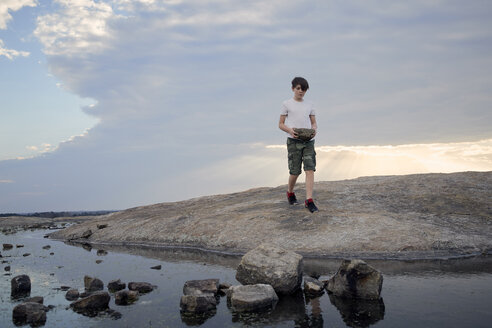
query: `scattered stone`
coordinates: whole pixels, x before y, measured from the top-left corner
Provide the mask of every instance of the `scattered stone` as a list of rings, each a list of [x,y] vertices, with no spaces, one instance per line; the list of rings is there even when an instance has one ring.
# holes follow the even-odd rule
[[[162,266],[163,265],[158,265],[156,266],[150,267],[150,269],[159,270],[161,270]]]
[[[294,252],[286,250],[274,245],[265,243],[250,251],[244,255],[237,269],[236,278],[239,282],[245,285],[252,284],[270,284],[278,294],[291,294],[300,288],[302,277],[303,265],[302,256]]]
[[[69,289],[65,295],[65,298],[70,301],[73,301],[78,299],[80,295],[78,290],[76,289]]]
[[[217,309],[216,308],[217,300],[213,294],[204,294],[200,295],[184,295],[181,297],[180,304],[181,311],[185,312],[196,313],[203,313]]]
[[[154,286],[149,283],[145,282],[129,282],[128,285],[128,289],[131,290],[135,290],[142,294],[150,292],[154,289]]]
[[[104,250],[100,249],[102,250],[97,250],[97,256],[104,256],[108,254],[108,252]]]
[[[50,255],[54,255],[53,251],[52,253],[51,251]]]
[[[20,275],[13,278],[12,277],[11,284],[11,296],[14,298],[24,297],[29,296],[31,289],[31,283],[30,279],[28,275]]]
[[[51,246],[50,245],[46,245],[41,248],[47,250],[51,248]]]
[[[86,290],[86,291],[90,292],[97,291],[105,289],[104,288],[103,282],[99,279],[94,277],[86,276],[84,276],[84,286]]]
[[[220,283],[219,286],[218,294],[221,296],[225,296],[227,293],[227,291],[232,285],[228,283]]]
[[[80,237],[80,238],[85,239],[89,238],[92,234],[92,232],[89,228],[88,230],[84,231]]]
[[[84,249],[90,252],[92,249],[92,245],[89,243],[82,243],[81,245],[83,249]]]
[[[25,246],[21,244],[17,244],[16,247],[17,248],[22,248]]]
[[[89,316],[96,316],[99,311],[103,311],[108,309],[108,305],[110,300],[110,296],[108,292],[102,291],[96,291],[90,295],[74,302],[69,305],[75,312],[83,314]]]
[[[231,305],[232,309],[238,312],[248,312],[274,308],[279,299],[275,291],[271,285],[263,284],[254,284],[256,285],[233,286],[229,288],[227,295],[229,304]]]
[[[183,295],[193,295],[212,294],[214,297],[218,293],[219,283],[219,279],[207,279],[203,280],[194,280],[186,281],[183,287]]]
[[[5,271],[10,271],[11,270],[11,266],[7,266],[5,267],[4,268]]]
[[[102,263],[104,261],[102,260],[96,260],[95,263],[98,264]]]
[[[126,290],[120,290],[115,293],[115,304],[120,305],[129,305],[137,301],[139,297],[139,293],[138,291]]]
[[[71,289],[71,287],[69,286],[61,285],[59,289],[63,291],[67,291]]]
[[[109,225],[105,224],[98,224],[97,227],[99,229],[103,229],[107,227]]]
[[[310,277],[304,277],[304,292],[305,292],[307,296],[316,297],[322,295],[324,292],[324,284],[318,280],[314,278]]]
[[[116,292],[122,290],[126,288],[126,284],[121,282],[120,278],[116,280],[113,280],[108,283],[107,286],[108,290],[112,292]]]
[[[383,279],[381,274],[362,260],[344,260],[341,265],[336,274],[330,279],[326,288],[329,292],[339,297],[346,298],[373,299],[379,299],[382,287]]]
[[[114,320],[117,320],[121,318],[122,316],[123,315],[119,312],[111,309],[109,309],[105,312],[108,314],[109,314],[110,318]]]
[[[32,255],[29,253],[25,253],[21,256],[26,257]]]
[[[47,307],[39,303],[33,302],[25,302],[18,305],[14,307],[12,316],[14,325],[22,325],[29,324],[33,327],[41,326],[45,324],[46,320],[46,313],[49,309]]]
[[[41,296],[36,296],[25,300],[24,302],[30,302],[42,304],[44,303],[44,298]]]

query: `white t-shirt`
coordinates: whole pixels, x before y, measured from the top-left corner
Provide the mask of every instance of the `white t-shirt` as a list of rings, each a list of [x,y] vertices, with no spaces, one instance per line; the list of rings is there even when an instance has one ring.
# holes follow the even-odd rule
[[[286,115],[285,125],[291,128],[311,128],[311,124],[310,115],[315,115],[314,105],[311,102],[304,100],[301,103],[291,98],[282,102],[281,115]],[[286,134],[290,137],[292,136],[288,133]]]

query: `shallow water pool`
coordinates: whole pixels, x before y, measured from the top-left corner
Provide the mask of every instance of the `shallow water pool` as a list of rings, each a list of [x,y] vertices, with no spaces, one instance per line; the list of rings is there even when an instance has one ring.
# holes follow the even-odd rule
[[[44,296],[44,305],[54,305],[53,309],[47,313],[46,327],[185,327],[190,326],[213,327],[237,327],[246,326],[271,327],[489,327],[492,320],[492,259],[488,257],[465,259],[422,261],[366,261],[384,274],[382,302],[349,302],[334,298],[326,294],[314,299],[305,298],[302,292],[290,297],[283,297],[273,311],[247,315],[234,313],[229,309],[225,298],[221,298],[216,313],[207,318],[191,318],[180,314],[179,303],[185,281],[196,279],[218,278],[222,283],[239,284],[235,279],[235,268],[240,261],[238,257],[198,251],[166,248],[161,249],[137,248],[74,246],[44,238],[45,229],[0,236],[1,243],[13,243],[14,249],[1,251],[2,259],[0,286],[0,327],[15,327],[12,321],[12,309],[21,301],[10,299],[10,281],[15,275],[26,274],[30,276],[32,285],[31,296]],[[108,316],[88,317],[73,312],[69,307],[70,302],[65,299],[65,292],[60,290],[60,286],[69,286],[83,291],[83,275],[96,276],[106,284],[111,280],[118,279],[126,283],[133,281],[145,281],[157,286],[153,292],[141,296],[135,304],[128,306],[118,306],[111,299],[110,308],[121,313],[122,317],[116,320]],[[322,280],[330,278],[336,271],[341,261],[305,259],[305,272],[319,272]],[[107,250],[107,255],[97,254],[101,249]],[[162,270],[149,269],[161,264]],[[10,271],[3,270],[10,265]],[[49,249],[42,248],[49,245]]]

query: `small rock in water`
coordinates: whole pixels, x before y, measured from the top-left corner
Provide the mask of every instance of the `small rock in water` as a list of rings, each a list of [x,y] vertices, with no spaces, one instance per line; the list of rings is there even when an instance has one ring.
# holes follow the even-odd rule
[[[194,280],[186,281],[183,287],[183,295],[192,295],[211,294],[215,296],[218,292],[219,286],[219,279],[206,279],[202,280]]]
[[[108,283],[107,286],[108,290],[112,292],[114,292],[122,290],[126,288],[126,284],[120,281],[122,280],[118,279],[117,280],[113,280]]]
[[[103,260],[99,260],[99,259],[94,262],[97,264],[99,264],[103,262]]]
[[[133,303],[138,300],[139,296],[139,292],[138,291],[126,290],[121,290],[115,293],[115,304],[120,305],[129,305]]]
[[[13,245],[12,244],[4,243],[3,244],[3,250],[6,251],[4,250],[9,250],[13,248]]]
[[[14,298],[25,297],[29,295],[31,290],[31,284],[30,277],[27,275],[20,275],[13,278],[12,277],[11,284],[11,296]]]
[[[69,289],[65,295],[65,298],[70,301],[73,301],[78,299],[79,297],[79,291],[76,289]]]
[[[41,304],[33,302],[26,302],[18,305],[14,307],[12,315],[13,323],[18,326],[22,325],[29,324],[33,327],[41,326],[45,324],[46,320],[46,313],[49,309],[47,307]]]
[[[84,276],[84,286],[86,290],[86,291],[90,292],[97,291],[105,289],[104,288],[103,282],[99,279],[94,277],[86,276]]]
[[[11,267],[9,266],[7,266],[3,269],[6,271],[10,271],[11,269]]]
[[[70,307],[75,311],[82,314],[89,316],[95,316],[101,311],[107,310],[110,299],[109,293],[104,291],[97,291],[86,297],[78,300],[70,304]]]
[[[262,310],[268,308],[274,308],[279,299],[272,286],[265,284],[255,284],[257,285],[231,286],[227,294],[229,303],[233,309],[238,312],[248,312]]]
[[[60,290],[65,291],[67,291],[72,288],[69,286],[62,285],[61,287],[60,285]]]
[[[29,253],[25,253],[21,256],[26,257],[32,255]]]
[[[97,250],[97,256],[104,256],[108,254],[108,252],[104,250],[100,249],[102,250]]]
[[[131,290],[135,290],[142,294],[145,293],[151,292],[154,288],[154,286],[149,283],[145,282],[129,282],[128,285],[128,289]]]
[[[160,270],[161,270],[162,266],[163,265],[156,265],[158,266],[154,266],[149,269]]]
[[[54,255],[53,251],[52,253],[51,251],[50,255]]]
[[[25,300],[24,302],[32,302],[42,304],[44,303],[44,298],[41,296],[36,296]]]
[[[51,248],[51,246],[50,245],[46,245],[42,247],[43,249],[47,250]]]
[[[16,248],[22,248],[25,246],[21,244],[18,244],[17,246],[16,244]]]
[[[312,297],[316,297],[322,295],[324,292],[324,284],[318,280],[314,278],[310,277],[305,277],[304,280],[304,291],[306,295]]]

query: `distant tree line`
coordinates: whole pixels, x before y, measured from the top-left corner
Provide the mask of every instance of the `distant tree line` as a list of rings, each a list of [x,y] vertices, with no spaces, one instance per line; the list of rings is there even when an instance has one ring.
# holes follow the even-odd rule
[[[97,216],[112,213],[117,211],[76,211],[60,212],[56,212],[50,211],[52,212],[46,212],[24,213],[0,213],[0,217],[18,216],[31,217],[51,218],[64,217],[69,217],[90,216]]]

